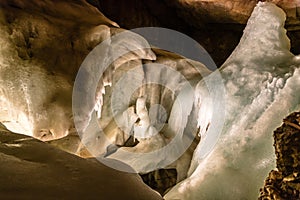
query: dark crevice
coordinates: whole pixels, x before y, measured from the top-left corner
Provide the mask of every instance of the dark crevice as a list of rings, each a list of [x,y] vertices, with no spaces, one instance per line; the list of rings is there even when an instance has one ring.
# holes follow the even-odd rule
[[[177,176],[177,172],[176,169],[160,169],[146,174],[142,174],[140,175],[145,183],[158,192],[162,195],[164,195],[169,188],[171,188],[176,185]]]

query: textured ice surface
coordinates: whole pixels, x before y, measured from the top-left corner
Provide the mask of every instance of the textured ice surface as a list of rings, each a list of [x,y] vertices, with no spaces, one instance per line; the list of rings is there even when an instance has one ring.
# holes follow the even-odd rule
[[[12,35],[8,35],[8,28],[2,24],[0,24],[0,105],[0,121],[9,129],[17,133],[32,135],[39,138],[52,132],[54,138],[58,138],[66,135],[69,129],[72,125],[71,115],[72,113],[70,105],[71,105],[71,84],[66,81],[60,74],[51,74],[43,67],[43,63],[36,60],[23,60],[18,55],[17,48],[13,42]],[[17,30],[15,34],[18,34]]]
[[[103,103],[103,96],[105,93],[105,86],[110,86],[113,82],[114,77],[113,74],[123,64],[133,60],[144,59],[155,59],[155,56],[151,50],[149,44],[142,37],[125,30],[124,32],[110,38],[110,33],[101,44],[94,48],[83,62],[77,75],[73,93],[73,101],[74,121],[75,121],[77,130],[81,133],[86,129],[95,107],[98,112],[98,116],[101,116],[101,110]],[[123,104],[116,108],[123,111],[126,109]],[[127,86],[131,89],[131,84]],[[134,80],[138,78],[131,77]],[[141,66],[139,66],[140,70]]]
[[[299,61],[289,50],[290,45],[284,28],[285,14],[281,9],[270,3],[263,3],[259,2],[253,12],[239,44],[220,70],[225,86],[225,123],[219,139],[213,151],[205,158],[208,142],[204,145],[200,143],[195,151],[190,170],[190,177],[178,184],[166,194],[165,199],[252,199],[257,198],[261,186],[270,169],[274,168],[275,163],[272,134],[273,130],[280,125],[281,121],[286,115],[299,107],[300,97],[300,74]],[[205,124],[199,124],[201,129],[206,127],[208,122],[212,122],[215,118],[204,120],[211,115],[202,110],[210,112],[215,108],[202,108],[200,103],[199,119]],[[200,92],[204,89],[200,81],[196,93]],[[202,134],[215,134],[209,127],[207,133],[202,130]]]
[[[138,171],[145,173],[161,168],[165,167],[179,158],[178,152],[183,152],[188,147],[187,144],[182,142],[184,137],[184,131],[188,121],[188,117],[191,112],[193,104],[193,88],[182,84],[187,82],[181,74],[175,71],[168,72],[167,67],[158,65],[158,66],[153,65],[151,66],[144,66],[147,72],[146,76],[151,76],[151,79],[158,79],[157,83],[170,80],[161,77],[160,74],[173,73],[171,77],[174,79],[168,83],[164,83],[165,86],[175,93],[180,90],[179,95],[176,95],[175,100],[169,99],[169,104],[173,104],[169,114],[165,114],[168,119],[168,124],[166,130],[160,130],[157,122],[151,123],[151,118],[151,113],[147,111],[144,98],[137,98],[136,103],[137,115],[139,116],[140,122],[135,124],[134,131],[134,137],[138,138],[140,142],[135,147],[129,148],[121,148],[109,157],[120,160],[128,164]],[[168,138],[163,134],[169,134]],[[158,97],[162,95],[158,92]],[[157,117],[152,118],[154,121]],[[147,94],[151,95],[153,94],[149,93]],[[150,77],[147,78],[149,81]]]
[[[104,155],[108,157],[120,160],[130,165],[138,172],[147,172],[169,165],[178,158],[178,151],[183,152],[189,145],[182,145],[183,136],[190,112],[193,106],[193,87],[188,88],[188,84],[197,83],[201,78],[200,74],[205,75],[211,72],[203,64],[187,59],[175,54],[161,50],[151,50],[146,40],[130,32],[126,31],[116,35],[95,48],[83,63],[76,80],[73,96],[73,108],[75,112],[75,119],[77,130],[85,132],[81,135],[84,143],[94,156]],[[131,134],[140,141],[134,148],[119,147],[113,145],[122,146]],[[98,101],[97,109],[101,108],[100,121],[102,132],[97,125],[97,121],[92,113]],[[173,140],[175,132],[179,132],[169,149],[161,149]],[[90,91],[99,91],[98,98],[93,98],[94,94]],[[104,87],[104,79],[110,80],[108,86]],[[94,86],[100,81],[97,88]],[[112,65],[109,63],[116,59]],[[195,134],[197,131],[189,131]],[[107,79],[107,75],[112,76]]]

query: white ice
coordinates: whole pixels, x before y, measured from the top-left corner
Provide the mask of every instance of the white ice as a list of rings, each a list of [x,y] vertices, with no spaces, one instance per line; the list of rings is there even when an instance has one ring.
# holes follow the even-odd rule
[[[300,95],[300,66],[299,59],[289,52],[290,44],[284,28],[285,14],[282,10],[273,4],[259,2],[252,14],[239,44],[221,68],[220,72],[223,78],[225,89],[225,103],[224,107],[225,115],[224,127],[213,151],[205,158],[211,142],[201,141],[194,153],[191,167],[189,171],[190,177],[178,184],[163,197],[168,200],[175,199],[185,200],[216,199],[257,199],[259,192],[259,188],[263,186],[264,180],[267,176],[269,171],[275,167],[275,157],[272,134],[273,130],[281,124],[281,120],[291,112],[299,109]],[[214,122],[214,116],[202,111],[212,112],[214,106],[208,104],[200,105],[207,97],[198,95],[199,108],[200,129],[206,128],[208,124]],[[210,126],[207,131],[201,130],[202,136],[218,135]],[[199,82],[196,93],[201,94],[205,84]],[[213,106],[208,108],[202,106]]]

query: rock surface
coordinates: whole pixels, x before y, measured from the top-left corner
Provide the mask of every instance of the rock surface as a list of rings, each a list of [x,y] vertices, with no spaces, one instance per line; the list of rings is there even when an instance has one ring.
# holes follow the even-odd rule
[[[123,27],[129,29],[140,27],[155,26],[168,28],[176,30],[186,34],[198,41],[210,54],[218,66],[221,66],[226,59],[230,54],[238,43],[246,23],[250,15],[258,0],[249,0],[246,4],[244,0],[236,0],[232,1],[226,0],[153,0],[144,1],[134,0],[129,0],[123,3],[116,0],[96,0],[92,2],[99,2],[98,7],[105,15],[119,23]],[[300,24],[300,0],[267,0],[276,4],[283,9],[287,14],[287,20],[286,24],[289,36],[292,44],[292,52],[299,54],[300,52],[299,38]],[[117,4],[121,6],[114,6]]]
[[[124,173],[110,168],[99,162],[92,160],[86,160],[59,150],[47,144],[27,136],[12,133],[0,125],[0,159],[2,164],[0,166],[0,195],[1,199],[92,199],[101,199],[105,200],[110,199],[134,199],[138,200],[142,199],[153,200],[163,199],[158,194],[145,185],[140,177],[136,174]],[[110,162],[116,162],[122,166],[122,163],[111,160]]]
[[[146,174],[142,174],[141,176],[144,182],[152,188],[157,191],[163,196],[166,191],[166,190],[176,185],[177,175],[177,173],[175,169],[169,169],[171,170],[165,169],[160,169]]]
[[[288,116],[284,121],[283,125],[277,129],[274,133],[274,138],[275,142],[274,144],[276,156],[277,169],[271,171],[265,182],[264,186],[261,190],[259,199],[264,200],[277,200],[286,199],[293,200],[300,199],[300,142],[300,112],[296,112]]]
[[[182,14],[185,18],[186,22],[194,25],[195,26],[201,26],[203,22],[206,23],[235,23],[244,24],[246,23],[258,1],[259,0],[248,0],[246,4],[244,0],[236,0],[232,1],[228,0],[179,0],[175,1],[167,0],[168,4],[175,6]],[[294,25],[293,29],[294,28],[300,28],[299,12],[300,2],[296,0],[265,0],[265,2],[271,2],[277,5],[283,9],[287,14],[288,19],[287,24]]]

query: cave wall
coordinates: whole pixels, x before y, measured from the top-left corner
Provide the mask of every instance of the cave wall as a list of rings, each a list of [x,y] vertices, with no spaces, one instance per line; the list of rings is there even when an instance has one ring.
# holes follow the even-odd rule
[[[101,13],[96,8],[84,1],[72,1],[42,0],[32,1],[4,0],[0,2],[0,42],[2,47],[0,51],[0,103],[2,109],[0,113],[0,121],[16,132],[32,135],[38,138],[45,140],[62,137],[74,130],[72,114],[72,87],[78,70],[86,55],[100,42],[101,42],[110,30],[110,27],[118,27],[118,25],[107,18]]]
[[[241,0],[230,1],[226,0],[180,0],[161,0],[163,1],[155,0],[142,1],[136,0],[94,0],[93,3],[107,16],[118,23],[123,27],[129,29],[140,27],[155,26],[168,28],[176,30],[186,34],[200,43],[210,54],[218,66],[222,64],[234,49],[238,43],[246,23],[252,11],[258,0],[245,1]],[[300,2],[297,0],[269,0],[285,10],[287,17],[286,27],[292,44],[291,49],[293,53],[300,54]]]

